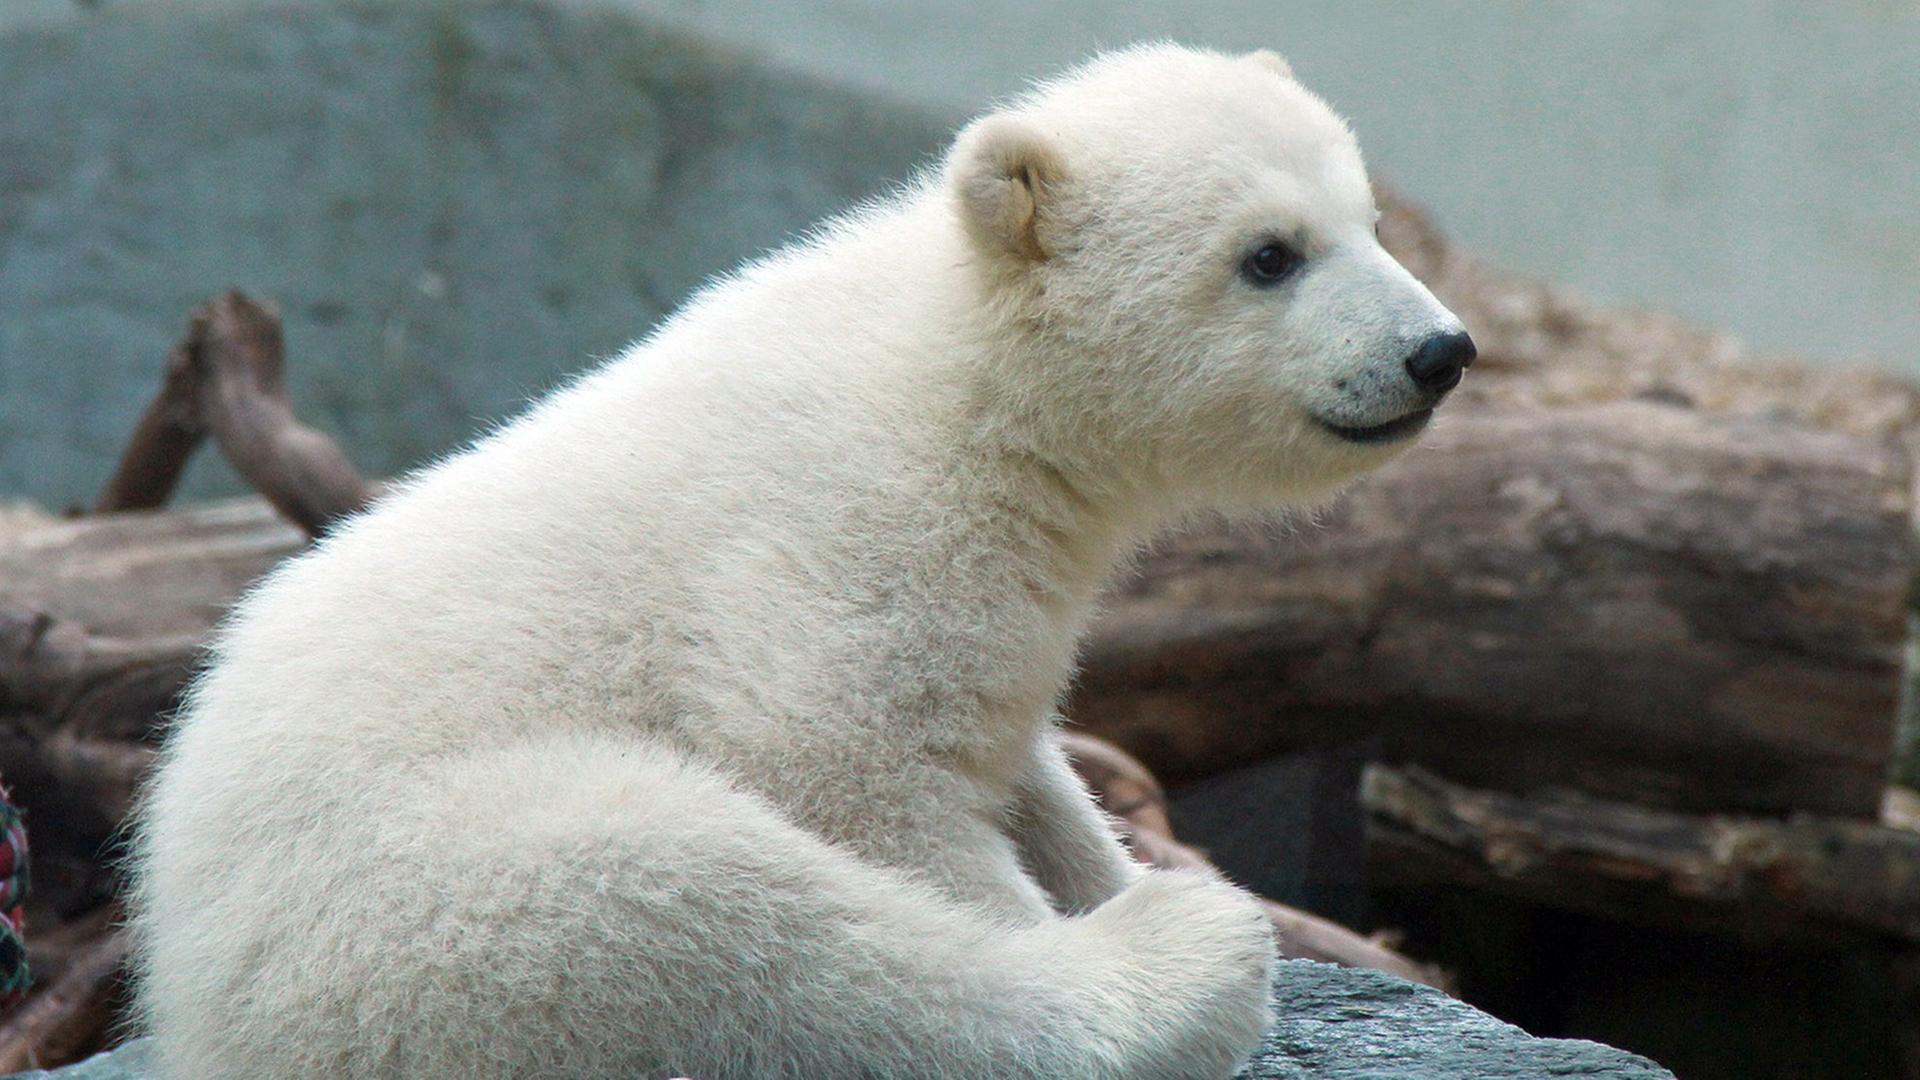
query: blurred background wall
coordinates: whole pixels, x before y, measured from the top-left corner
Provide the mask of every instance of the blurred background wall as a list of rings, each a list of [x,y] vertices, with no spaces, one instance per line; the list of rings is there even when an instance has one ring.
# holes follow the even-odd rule
[[[1160,36],[1229,49],[1274,47],[1353,123],[1374,167],[1435,211],[1442,226],[1495,264],[1565,282],[1604,302],[1664,309],[1741,335],[1758,351],[1873,360],[1920,372],[1920,3],[1909,0],[1572,0],[1173,0],[1169,2],[985,0],[759,0],[752,18],[738,18],[739,5],[711,0],[634,0],[676,24],[758,48],[812,71],[967,109],[1102,47]]]
[[[1101,47],[1161,35],[1230,49],[1274,45],[1354,123],[1377,171],[1434,210],[1441,224],[1494,264],[1563,281],[1601,301],[1667,310],[1738,333],[1756,350],[1920,369],[1910,343],[1920,336],[1920,5],[1901,0],[1518,3],[1511,0],[1180,0],[1170,3],[822,0],[0,0],[0,492],[59,504],[84,500],[106,472],[191,304],[230,284],[279,298],[286,311],[297,403],[372,471],[395,471],[449,447],[563,376],[635,337],[699,281],[928,160],[952,124],[993,97]],[[188,479],[189,496],[233,488],[221,465],[207,460]]]

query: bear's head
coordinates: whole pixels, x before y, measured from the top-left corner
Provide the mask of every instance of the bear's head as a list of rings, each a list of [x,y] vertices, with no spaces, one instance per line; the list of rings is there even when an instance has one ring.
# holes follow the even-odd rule
[[[1376,236],[1377,209],[1355,140],[1346,125],[1271,52],[1235,57],[1158,44],[1102,57],[967,127],[948,156],[944,176],[988,307],[1021,344],[999,360],[1020,370],[995,372],[1048,454],[1068,467],[1160,497],[1227,507],[1314,500],[1411,443],[1475,355],[1460,322],[1382,248]]]

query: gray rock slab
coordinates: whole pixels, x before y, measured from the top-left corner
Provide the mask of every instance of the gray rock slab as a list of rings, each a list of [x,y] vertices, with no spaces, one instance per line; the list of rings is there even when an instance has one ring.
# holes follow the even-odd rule
[[[633,341],[705,279],[783,242],[934,159],[956,118],[668,31],[612,0],[152,0],[97,4],[0,1],[0,493],[58,506],[87,500],[107,475],[193,305],[232,285],[282,302],[295,407],[370,473],[393,473],[451,449],[565,378]],[[238,490],[237,479],[205,453],[182,488],[186,499]]]
[[[1588,1041],[1536,1038],[1438,991],[1375,972],[1347,969],[1309,961],[1289,961],[1282,964],[1275,983],[1277,1025],[1242,1077],[1246,1080],[1541,1080],[1552,1077],[1580,1077],[1592,1080],[1674,1080],[1672,1073],[1645,1058]]]
[[[1536,1038],[1437,991],[1380,974],[1303,961],[1282,964],[1275,983],[1277,1025],[1255,1060],[1241,1075],[1242,1080],[1543,1080],[1554,1077],[1579,1077],[1588,1080],[1675,1080],[1670,1072],[1641,1057],[1586,1041]],[[149,1075],[148,1041],[142,1040],[77,1065],[58,1070],[17,1074],[12,1080],[145,1080]]]

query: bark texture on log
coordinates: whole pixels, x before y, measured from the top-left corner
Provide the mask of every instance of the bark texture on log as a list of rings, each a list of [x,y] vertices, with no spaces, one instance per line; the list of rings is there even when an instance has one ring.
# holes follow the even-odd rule
[[[1420,887],[1442,882],[1486,888],[1544,904],[1626,921],[1714,929],[1754,941],[1920,942],[1920,834],[1868,823],[1803,814],[1777,819],[1672,813],[1566,793],[1526,797],[1466,787],[1420,769],[1373,765],[1365,773],[1361,800],[1368,813],[1371,862],[1377,884]]]
[[[1093,634],[1069,712],[1173,782],[1284,751],[1384,734],[1393,753],[1467,780],[1521,790],[1550,783],[1663,807],[1772,813],[1803,809],[1867,818],[1877,813],[1893,743],[1912,555],[1907,457],[1887,442],[1765,418],[1712,414],[1654,402],[1617,402],[1588,407],[1521,411],[1483,406],[1445,413],[1430,438],[1317,517],[1288,529],[1212,527],[1168,539],[1115,595]]]
[[[82,834],[103,836],[119,824],[148,758],[157,723],[173,706],[212,627],[236,597],[271,566],[304,545],[305,537],[257,499],[204,505],[186,511],[123,513],[52,522],[0,534],[0,750],[0,770],[25,805]]]

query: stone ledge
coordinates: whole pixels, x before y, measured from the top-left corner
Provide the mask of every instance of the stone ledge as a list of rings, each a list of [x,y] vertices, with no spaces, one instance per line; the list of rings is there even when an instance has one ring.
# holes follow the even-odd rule
[[[1242,1080],[1538,1080],[1572,1075],[1593,1080],[1674,1080],[1673,1074],[1645,1058],[1589,1041],[1537,1038],[1438,991],[1375,972],[1342,968],[1310,961],[1287,961],[1282,964],[1275,983],[1277,1022],[1261,1052],[1241,1075]]]
[[[1537,1038],[1434,990],[1384,975],[1306,961],[1282,963],[1275,986],[1279,1020],[1261,1052],[1240,1076],[1242,1080],[1527,1080],[1566,1076],[1595,1080],[1674,1080],[1673,1074],[1644,1058],[1587,1041]],[[140,1040],[76,1065],[57,1070],[22,1073],[6,1080],[144,1080],[149,1076],[148,1041]]]

